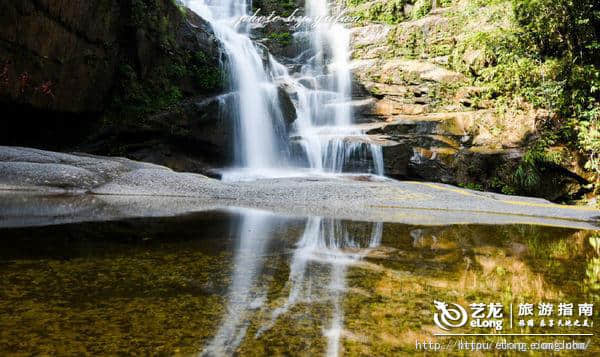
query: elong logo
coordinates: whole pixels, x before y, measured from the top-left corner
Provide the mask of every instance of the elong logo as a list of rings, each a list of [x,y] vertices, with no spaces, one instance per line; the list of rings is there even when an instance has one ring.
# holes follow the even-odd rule
[[[468,314],[466,310],[461,306],[455,303],[451,304],[456,308],[449,308],[447,303],[438,301],[434,301],[434,305],[438,311],[434,315],[434,323],[442,329],[447,331],[451,328],[457,328],[465,325],[468,319]]]

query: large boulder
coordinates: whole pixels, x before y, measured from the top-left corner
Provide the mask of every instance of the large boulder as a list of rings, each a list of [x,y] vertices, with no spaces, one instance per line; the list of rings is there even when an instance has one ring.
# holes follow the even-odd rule
[[[366,132],[372,137],[381,138],[385,174],[390,177],[401,179],[414,179],[433,182],[440,182],[493,191],[542,197],[552,201],[564,201],[580,197],[591,189],[589,182],[578,174],[577,168],[570,168],[563,163],[539,160],[534,163],[524,159],[527,147],[504,147],[494,148],[480,143],[477,125],[490,111],[478,111],[446,113],[433,113],[422,115],[399,115],[386,122],[378,122],[362,125]],[[556,152],[562,148],[550,148]]]

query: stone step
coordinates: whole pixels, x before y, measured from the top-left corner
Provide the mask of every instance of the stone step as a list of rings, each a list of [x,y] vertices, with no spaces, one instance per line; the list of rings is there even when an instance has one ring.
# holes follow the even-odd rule
[[[403,123],[396,125],[389,125],[384,122],[361,123],[352,125],[347,127],[325,126],[315,128],[313,132],[305,133],[306,135],[319,136],[325,138],[337,139],[342,138],[349,140],[354,140],[373,143],[387,146],[402,143],[412,146],[435,147],[447,147],[460,148],[468,145],[469,141],[464,139],[464,135],[454,135],[434,128],[441,123],[434,121],[427,122],[407,123]],[[301,140],[301,135],[292,135],[291,140]]]
[[[397,97],[421,97],[428,96],[431,88],[425,83],[420,83],[390,84],[371,81],[366,81],[361,84],[372,94],[378,97],[390,96]]]
[[[338,102],[331,102],[323,106],[329,109],[334,109],[337,107],[345,107],[345,106],[349,107],[353,114],[360,116],[368,115],[373,112],[373,108],[376,104],[376,100],[373,98],[366,98],[360,99],[350,101]]]
[[[388,125],[400,125],[408,123],[421,122],[436,122],[441,124],[440,128],[449,135],[459,135],[461,136],[468,135],[478,119],[491,114],[489,111],[483,110],[478,111],[456,112],[442,112],[430,113],[419,115],[398,115],[388,121]]]
[[[421,121],[419,122],[408,122],[395,125],[379,126],[374,126],[367,129],[366,133],[374,135],[386,135],[395,140],[408,137],[431,136],[441,136],[446,137],[458,142],[464,143],[468,142],[470,136],[462,133],[458,133],[450,131],[452,128],[446,127],[447,122],[427,121]]]
[[[385,136],[379,135],[322,135],[318,136],[322,142],[335,141],[333,140],[342,141],[348,143],[358,143],[378,145],[383,147],[388,146],[395,146],[400,143],[396,141],[390,140]],[[305,137],[297,135],[290,137],[290,142],[298,142],[306,139],[310,139],[310,137]]]
[[[477,116],[484,115],[488,112],[480,111],[478,112],[461,112],[439,113],[433,113],[418,115],[398,115],[385,121],[364,124],[361,129],[368,134],[382,134],[387,135],[393,138],[398,137],[414,135],[439,135],[462,141],[464,143],[470,141],[470,134],[475,124]]]
[[[385,98],[376,102],[371,114],[376,116],[389,117],[399,115],[416,115],[428,113],[430,110],[430,105],[424,102],[418,103],[410,101],[403,100],[403,101],[392,100]]]
[[[368,125],[355,124],[355,125],[340,127],[342,126],[324,126],[312,128],[312,130],[290,135],[290,140],[293,141],[303,140],[306,138],[319,138],[324,141],[331,140],[341,140],[349,142],[358,142],[382,145],[395,145],[398,143],[389,139],[389,136],[381,134],[363,134]]]
[[[401,84],[406,82],[406,75],[410,75],[420,82],[455,83],[464,81],[465,77],[461,74],[430,62],[407,59],[373,60],[368,59],[366,60],[355,60],[351,62],[350,66],[356,76],[361,79],[366,81],[370,78],[380,78],[387,83],[392,84]]]
[[[405,142],[409,144],[413,147],[422,147],[431,149],[434,148],[448,148],[461,149],[465,147],[459,138],[449,136],[441,135],[411,135],[409,136],[388,138],[391,140],[398,142]]]

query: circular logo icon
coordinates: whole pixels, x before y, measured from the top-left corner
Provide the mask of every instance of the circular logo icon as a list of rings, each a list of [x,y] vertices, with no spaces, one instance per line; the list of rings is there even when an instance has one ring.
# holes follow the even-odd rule
[[[465,309],[461,306],[453,303],[454,308],[449,308],[447,303],[438,301],[434,301],[434,306],[439,311],[434,314],[434,323],[442,329],[447,331],[452,328],[457,328],[465,325],[468,319],[468,315]]]

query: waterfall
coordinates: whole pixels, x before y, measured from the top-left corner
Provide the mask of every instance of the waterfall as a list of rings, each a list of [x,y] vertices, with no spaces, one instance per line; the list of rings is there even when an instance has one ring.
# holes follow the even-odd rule
[[[383,162],[381,146],[374,143],[362,132],[353,125],[352,100],[352,77],[349,64],[350,44],[350,32],[341,24],[316,21],[334,15],[328,1],[318,0],[306,0],[306,15],[314,20],[296,34],[297,38],[308,38],[310,45],[297,59],[302,62],[300,72],[295,74],[293,79],[288,76],[280,75],[283,81],[293,87],[297,97],[297,110],[298,118],[294,124],[292,137],[303,153],[308,166],[319,171],[338,173],[347,171],[360,172],[371,172],[378,175],[383,175]]]
[[[251,4],[249,0],[187,0],[185,5],[208,21],[225,51],[231,89],[235,94],[235,111],[228,108],[235,121],[235,165],[243,171],[223,176],[237,179],[261,176],[295,175],[310,170],[317,173],[366,172],[383,175],[381,147],[370,141],[369,137],[353,126],[351,73],[349,67],[349,31],[340,24],[326,23],[306,24],[294,37],[309,36],[310,47],[300,57],[302,64],[299,72],[290,74],[288,68],[278,62],[264,49],[253,43],[249,37],[250,25],[237,20],[248,13]],[[297,112],[297,118],[288,134],[283,118],[277,93],[279,87],[286,87],[290,93]],[[319,0],[306,0],[306,16],[315,19],[332,14],[328,1]]]
[[[236,92],[235,101],[236,139],[235,152],[236,164],[252,171],[258,171],[284,167],[288,163],[287,155],[284,123],[277,97],[277,88],[263,64],[263,56],[248,36],[248,29],[243,26],[234,26],[239,18],[247,13],[249,5],[245,0],[188,0],[185,5],[209,22],[216,36],[223,46],[228,60],[228,72],[231,82],[231,90]]]

